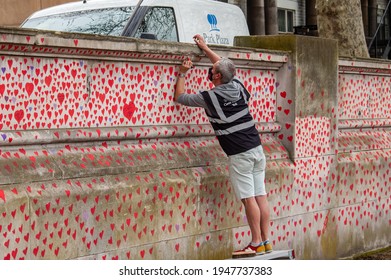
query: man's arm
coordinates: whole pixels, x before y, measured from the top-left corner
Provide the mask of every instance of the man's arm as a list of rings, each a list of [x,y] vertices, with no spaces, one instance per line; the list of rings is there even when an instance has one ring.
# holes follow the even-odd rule
[[[213,64],[220,60],[221,57],[211,50],[205,42],[204,38],[199,34],[198,34],[193,37],[193,38],[195,42],[200,49],[204,51],[205,54],[210,60]]]
[[[184,85],[185,87],[185,77],[187,72],[192,66],[192,62],[189,58],[185,60],[184,60],[182,64],[179,68],[179,73],[177,78],[176,89],[175,87],[174,101],[176,102],[181,94],[183,94],[185,90]]]

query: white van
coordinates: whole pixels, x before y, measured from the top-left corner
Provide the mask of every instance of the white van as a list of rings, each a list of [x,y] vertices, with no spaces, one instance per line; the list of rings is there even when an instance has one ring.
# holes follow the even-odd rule
[[[123,36],[154,39],[165,41],[187,42],[193,43],[192,37],[196,34],[202,34],[208,44],[233,45],[234,36],[248,36],[249,32],[245,17],[240,8],[234,5],[211,0],[85,0],[56,6],[39,11],[30,16],[20,27],[25,28],[106,35]]]

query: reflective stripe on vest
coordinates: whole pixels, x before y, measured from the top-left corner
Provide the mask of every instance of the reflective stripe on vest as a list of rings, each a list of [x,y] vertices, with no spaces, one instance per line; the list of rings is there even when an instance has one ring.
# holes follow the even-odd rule
[[[218,136],[227,135],[244,129],[249,128],[253,126],[254,126],[254,121],[252,120],[250,121],[236,125],[224,130],[215,130],[215,134]]]
[[[209,117],[209,121],[211,122],[218,123],[225,123],[232,122],[250,113],[248,107],[245,109],[229,117],[226,117],[215,94],[209,94],[210,97],[217,114],[218,114],[219,118],[220,119]],[[243,95],[243,99],[247,105],[246,100]]]

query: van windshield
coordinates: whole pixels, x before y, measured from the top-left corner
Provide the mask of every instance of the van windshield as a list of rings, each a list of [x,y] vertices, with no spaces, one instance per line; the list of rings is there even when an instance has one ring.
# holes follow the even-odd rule
[[[135,7],[119,7],[115,8],[100,9],[79,11],[78,11],[35,18],[28,19],[22,26],[24,28],[31,28],[35,29],[59,31],[106,35],[120,36],[122,33]]]

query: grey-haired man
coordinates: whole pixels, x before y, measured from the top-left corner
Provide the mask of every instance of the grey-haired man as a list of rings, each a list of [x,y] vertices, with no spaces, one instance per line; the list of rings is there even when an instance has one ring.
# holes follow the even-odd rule
[[[250,95],[244,86],[235,76],[235,65],[230,59],[222,58],[209,48],[201,35],[196,34],[194,38],[196,44],[205,54],[213,64],[208,73],[209,80],[214,84],[214,88],[195,94],[185,94],[185,77],[187,72],[192,66],[192,60],[185,59],[180,67],[174,97],[174,101],[186,106],[199,107],[204,108],[222,149],[227,154],[229,161],[229,171],[231,183],[234,188],[236,196],[241,200],[244,206],[252,237],[251,243],[241,250],[233,252],[233,256],[250,255],[254,253],[259,254],[272,252],[272,247],[268,239],[270,218],[270,213],[265,186],[265,172],[266,160],[259,135],[252,117],[249,111],[248,102]]]

